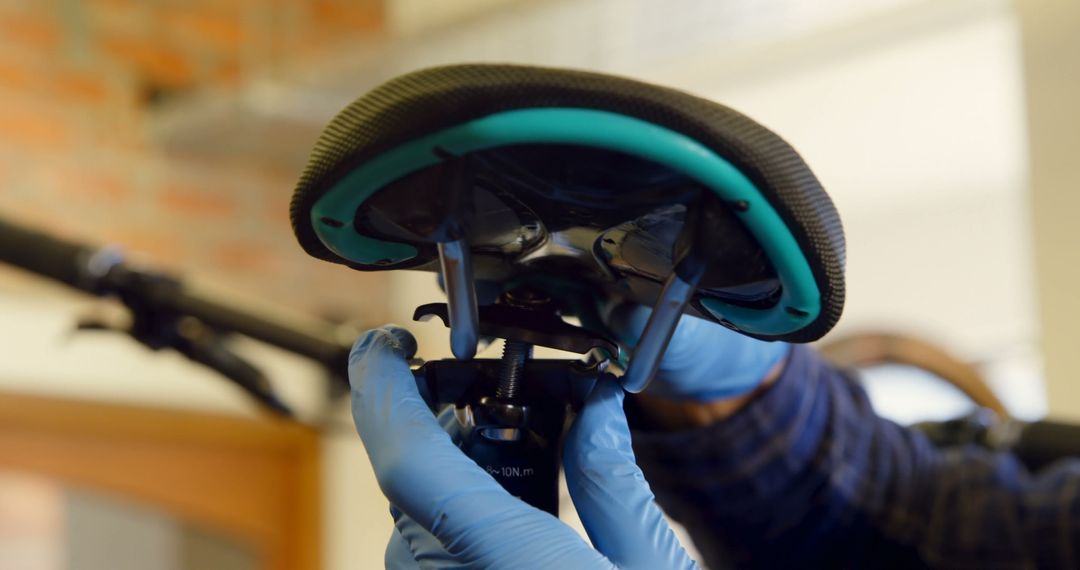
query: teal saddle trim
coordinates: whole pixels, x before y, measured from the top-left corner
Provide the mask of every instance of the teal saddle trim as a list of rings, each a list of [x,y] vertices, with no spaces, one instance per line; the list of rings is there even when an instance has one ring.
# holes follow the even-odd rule
[[[788,227],[753,183],[735,166],[695,140],[670,129],[632,117],[611,112],[577,108],[531,108],[496,113],[414,139],[377,156],[348,173],[319,198],[310,211],[312,224],[319,239],[334,253],[353,262],[363,264],[390,264],[406,261],[418,255],[415,246],[385,241],[358,234],[350,221],[361,204],[381,188],[413,172],[439,163],[442,159],[433,152],[437,147],[456,155],[502,146],[522,144],[573,144],[613,150],[663,164],[700,182],[725,201],[744,201],[749,207],[732,209],[761,246],[773,264],[783,287],[778,304],[765,310],[740,307],[712,298],[701,298],[701,304],[718,319],[726,319],[741,330],[760,335],[780,335],[796,331],[812,323],[820,314],[819,291],[808,261]],[[343,212],[347,212],[348,224],[339,220]],[[324,218],[337,222],[324,224]]]

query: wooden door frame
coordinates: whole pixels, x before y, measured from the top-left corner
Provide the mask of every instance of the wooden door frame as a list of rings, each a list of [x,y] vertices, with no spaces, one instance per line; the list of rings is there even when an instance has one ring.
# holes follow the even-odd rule
[[[222,415],[0,392],[0,468],[37,474],[73,486],[161,508],[180,519],[230,535],[253,548],[265,569],[276,570],[313,570],[321,567],[320,440],[316,430],[280,419],[248,419]]]

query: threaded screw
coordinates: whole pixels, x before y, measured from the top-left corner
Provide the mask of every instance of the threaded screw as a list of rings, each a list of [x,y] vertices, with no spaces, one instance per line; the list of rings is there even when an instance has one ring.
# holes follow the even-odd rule
[[[525,362],[531,357],[532,345],[519,341],[505,340],[504,345],[499,380],[495,394],[499,400],[512,401],[518,397],[520,389],[520,384],[523,379]]]

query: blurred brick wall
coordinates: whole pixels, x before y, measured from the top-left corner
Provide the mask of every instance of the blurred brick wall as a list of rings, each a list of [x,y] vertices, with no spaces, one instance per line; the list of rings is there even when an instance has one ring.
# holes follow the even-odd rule
[[[199,93],[243,89],[249,78],[270,76],[298,61],[311,61],[334,52],[335,43],[381,33],[385,20],[381,0],[192,0],[25,0],[0,2],[0,215],[81,239],[117,242],[151,262],[269,300],[325,314],[349,313],[381,321],[379,298],[386,293],[384,277],[357,273],[308,258],[295,243],[287,219],[287,204],[298,170],[255,153],[218,159],[174,155],[153,140],[149,126],[156,111]],[[296,140],[299,152],[306,152],[314,140]]]

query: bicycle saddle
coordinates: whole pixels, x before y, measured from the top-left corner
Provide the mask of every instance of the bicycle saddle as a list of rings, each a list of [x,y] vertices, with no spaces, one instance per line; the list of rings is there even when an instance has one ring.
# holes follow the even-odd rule
[[[497,313],[477,304],[473,282],[491,282],[504,291],[526,286],[549,297],[557,315],[578,315],[587,326],[589,308],[601,301],[625,301],[654,306],[652,317],[632,355],[625,385],[639,391],[652,375],[680,316],[686,312],[759,339],[810,342],[829,332],[840,316],[844,298],[844,241],[839,217],[824,190],[798,154],[778,136],[728,107],[675,90],[597,73],[512,65],[469,64],[425,69],[393,79],[350,104],[323,130],[290,203],[292,225],[302,247],[312,256],[363,271],[408,269],[441,272],[446,283],[453,350],[458,359],[474,354],[477,336]],[[503,313],[499,331],[510,329],[531,327]]]

